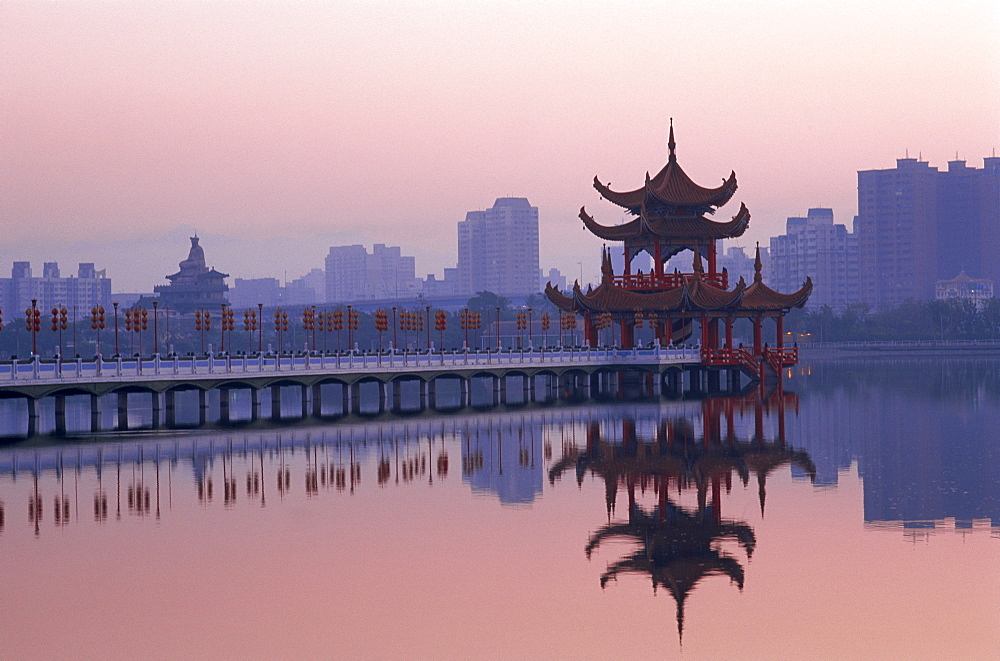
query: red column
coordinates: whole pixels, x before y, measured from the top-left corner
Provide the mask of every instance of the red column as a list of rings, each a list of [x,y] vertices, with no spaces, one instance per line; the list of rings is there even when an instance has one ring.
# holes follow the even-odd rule
[[[726,343],[725,345],[727,349],[732,349],[732,340],[733,320],[731,316],[728,314],[725,320],[725,325]]]
[[[700,318],[701,334],[701,345],[703,349],[707,348],[709,344],[709,337],[708,330],[707,317],[705,313],[702,313]]]
[[[624,275],[630,275],[631,273],[630,268],[630,264],[629,253],[627,245],[623,247],[624,259],[624,267],[623,271]]]
[[[634,345],[633,329],[627,320],[623,317],[620,321],[621,342],[621,346],[626,349],[631,349]]]
[[[595,330],[593,326],[590,311],[584,312],[583,324],[584,322],[585,342],[589,347],[595,347],[597,343],[595,337]]]
[[[777,336],[776,341],[776,347],[780,350],[783,346],[783,315],[779,313],[778,317],[776,319],[776,332]]]
[[[711,275],[716,275],[716,241],[711,241],[708,246],[707,252],[708,272]]]
[[[666,316],[663,322],[663,333],[661,337],[661,345],[667,345],[671,343],[673,339],[672,317]]]
[[[661,249],[661,243],[659,237],[655,238],[654,251],[654,271],[657,276],[663,276],[663,265],[661,259],[662,254]]]
[[[762,351],[762,341],[761,332],[762,320],[760,316],[753,317],[754,347],[754,354],[759,355]]]
[[[719,344],[719,318],[712,318],[709,322],[709,344],[712,349],[718,348]]]

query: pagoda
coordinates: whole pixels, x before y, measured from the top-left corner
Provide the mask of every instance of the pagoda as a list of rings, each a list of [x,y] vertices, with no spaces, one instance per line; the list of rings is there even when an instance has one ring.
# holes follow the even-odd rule
[[[595,177],[593,185],[602,197],[625,210],[634,217],[621,225],[609,226],[600,224],[581,207],[580,216],[586,229],[607,242],[620,243],[624,258],[623,273],[613,273],[610,247],[602,250],[601,284],[583,291],[577,282],[570,293],[563,293],[548,283],[545,292],[549,300],[564,312],[582,316],[587,344],[595,346],[599,329],[614,323],[620,327],[621,347],[633,348],[636,328],[648,323],[654,328],[655,337],[662,346],[688,341],[698,323],[703,364],[742,367],[761,377],[765,363],[778,372],[782,366],[797,363],[797,350],[783,347],[783,317],[792,309],[804,306],[813,288],[809,278],[797,292],[786,294],[776,292],[763,283],[759,247],[756,252],[754,281],[748,285],[741,279],[731,287],[726,270],[717,270],[717,240],[742,236],[749,225],[750,213],[744,203],[730,220],[721,222],[707,217],[729,202],[738,188],[734,171],[716,188],[705,188],[693,182],[678,164],[672,119],[668,142],[668,163],[652,178],[647,171],[644,185],[628,192],[616,192]],[[733,322],[742,317],[750,320],[753,326],[753,346],[746,349],[733,347]],[[687,250],[692,251],[691,272],[664,272],[665,261]],[[632,272],[631,261],[643,250],[652,257],[653,268],[650,273]],[[775,320],[775,341],[769,348],[763,338],[763,321],[767,317]],[[724,338],[720,332],[720,322],[724,323]]]
[[[193,312],[199,308],[227,304],[225,293],[228,289],[224,279],[230,276],[207,266],[204,250],[199,244],[199,236],[190,237],[191,245],[187,258],[179,263],[179,272],[165,276],[170,281],[170,285],[160,285],[153,288],[164,306],[182,313]]]

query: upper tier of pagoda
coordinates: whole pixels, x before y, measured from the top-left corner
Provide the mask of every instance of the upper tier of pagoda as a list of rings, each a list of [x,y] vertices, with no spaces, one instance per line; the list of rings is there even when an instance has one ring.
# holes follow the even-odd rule
[[[736,174],[732,171],[718,188],[705,188],[692,181],[677,162],[675,138],[671,121],[668,143],[668,163],[652,178],[647,172],[644,186],[628,192],[615,192],[595,178],[594,186],[602,197],[624,208],[637,217],[624,225],[606,226],[598,223],[581,208],[580,216],[588,230],[605,240],[624,241],[648,235],[677,240],[705,241],[742,236],[749,224],[750,214],[744,204],[730,222],[717,222],[708,220],[705,215],[726,204],[737,190]]]

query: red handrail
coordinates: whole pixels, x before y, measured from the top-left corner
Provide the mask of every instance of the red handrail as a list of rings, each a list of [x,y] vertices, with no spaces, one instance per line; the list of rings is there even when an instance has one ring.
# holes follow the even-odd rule
[[[679,287],[694,277],[694,273],[668,273],[662,274],[647,273],[643,274],[612,275],[613,284],[630,290],[641,289],[670,289]],[[702,274],[701,279],[705,282],[724,289],[728,289],[728,273],[717,273],[713,274]]]

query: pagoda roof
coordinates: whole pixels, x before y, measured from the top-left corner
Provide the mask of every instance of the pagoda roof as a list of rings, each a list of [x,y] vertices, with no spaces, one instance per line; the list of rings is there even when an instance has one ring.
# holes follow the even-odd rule
[[[622,225],[608,226],[600,224],[586,212],[585,207],[581,208],[579,216],[588,230],[600,238],[611,241],[623,241],[647,234],[683,240],[713,240],[738,237],[743,235],[749,225],[751,214],[742,202],[739,211],[730,221],[718,222],[707,219],[702,214],[680,213],[663,213],[650,210],[646,205],[642,205],[638,212],[638,217]]]
[[[746,288],[741,305],[741,309],[754,312],[775,311],[804,307],[813,289],[813,284],[810,277],[807,277],[802,287],[794,293],[784,294],[775,291],[762,282],[760,253],[759,245],[756,249],[755,262],[755,273],[753,282]]]
[[[594,177],[594,187],[604,198],[638,215],[643,206],[664,206],[706,210],[726,204],[737,190],[736,174],[733,170],[718,188],[706,188],[694,183],[677,162],[673,129],[671,120],[668,144],[669,153],[668,162],[655,176],[650,177],[647,171],[645,186],[626,192],[615,192]]]
[[[553,304],[565,311],[576,311],[587,310],[597,312],[626,313],[669,310],[691,310],[711,311],[731,309],[738,309],[746,287],[742,279],[731,292],[714,286],[701,279],[701,274],[697,272],[682,286],[664,291],[649,293],[639,293],[622,288],[606,280],[594,289],[583,292],[578,283],[574,283],[572,297],[566,296],[550,283],[546,285],[545,294]]]

